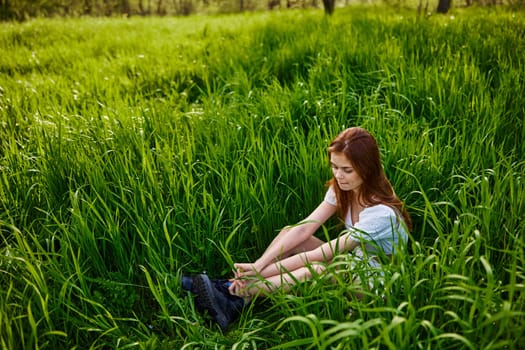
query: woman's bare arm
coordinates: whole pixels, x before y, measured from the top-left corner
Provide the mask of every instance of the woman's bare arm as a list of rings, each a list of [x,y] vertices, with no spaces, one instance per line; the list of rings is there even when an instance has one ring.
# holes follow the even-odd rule
[[[337,211],[335,206],[323,201],[307,218],[298,224],[286,229],[285,233],[280,235],[270,244],[266,250],[258,260],[252,264],[248,263],[238,263],[234,265],[237,271],[235,277],[252,276],[263,270],[275,261],[278,257],[282,256],[284,252],[289,252],[311,237],[319,227],[329,219]]]
[[[267,278],[288,271],[293,271],[306,265],[311,262],[327,262],[331,261],[334,255],[344,252],[351,252],[359,243],[351,238],[349,232],[337,238],[330,241],[313,250],[295,255],[270,265],[260,271],[260,277]]]

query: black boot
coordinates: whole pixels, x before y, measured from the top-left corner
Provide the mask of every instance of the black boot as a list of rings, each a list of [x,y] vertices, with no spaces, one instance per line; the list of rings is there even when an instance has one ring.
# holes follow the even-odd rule
[[[193,290],[196,294],[195,300],[195,304],[198,310],[202,312],[207,311],[214,321],[219,324],[219,325],[224,332],[231,323],[239,316],[244,306],[244,299],[230,294],[226,285],[227,280],[211,281],[206,274],[201,274],[193,277]]]
[[[182,289],[194,293],[193,286],[193,277],[191,277],[183,275],[182,277],[181,275],[180,281]]]
[[[182,275],[179,280],[182,290],[188,291],[194,294],[196,293],[196,292],[193,286],[193,282],[194,276]],[[224,293],[228,291],[225,290],[228,288],[230,282],[226,279],[210,279],[211,282],[220,290]]]

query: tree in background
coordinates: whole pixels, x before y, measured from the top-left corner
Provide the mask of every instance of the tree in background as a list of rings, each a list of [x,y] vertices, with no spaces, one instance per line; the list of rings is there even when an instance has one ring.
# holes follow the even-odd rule
[[[175,7],[175,12],[178,16],[179,15],[187,16],[194,12],[194,4],[192,0],[173,0],[173,3]]]
[[[9,1],[10,0],[0,0],[0,20],[3,20],[8,19],[12,17],[11,10],[10,12],[11,8]]]
[[[324,9],[326,14],[331,15],[333,14],[335,7],[335,0],[323,0]]]
[[[84,16],[110,16],[125,15],[129,16],[138,15],[189,15],[199,13],[203,14],[228,13],[258,10],[271,10],[277,8],[319,8],[323,6],[325,13],[329,15],[333,14],[336,6],[336,0],[322,0],[322,6],[320,0],[180,0],[0,0],[0,20],[16,20],[21,21],[35,17],[63,16],[67,17]],[[459,6],[467,6],[474,5],[485,6],[506,5],[523,9],[525,5],[525,0],[464,0]],[[400,7],[409,5],[409,0],[367,0],[369,2],[380,2],[387,5]],[[438,4],[435,11],[439,13],[447,13],[452,6],[452,0],[437,0]],[[342,4],[347,6],[351,3],[361,3],[365,0],[345,0]],[[422,0],[419,1],[418,14],[422,9]],[[429,0],[426,0],[425,13],[427,13]]]
[[[437,8],[437,13],[446,13],[449,11],[451,4],[451,0],[439,0]]]

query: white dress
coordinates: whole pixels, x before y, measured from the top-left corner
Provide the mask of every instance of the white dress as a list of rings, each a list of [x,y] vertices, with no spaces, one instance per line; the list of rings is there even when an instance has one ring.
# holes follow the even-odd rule
[[[392,208],[383,204],[379,204],[370,207],[364,208],[359,215],[359,221],[354,225],[352,221],[352,216],[351,209],[349,209],[345,219],[345,226],[352,239],[359,242],[364,243],[365,252],[359,245],[350,254],[351,260],[350,265],[352,270],[355,274],[353,278],[354,282],[358,282],[365,277],[371,290],[378,286],[378,284],[383,285],[383,280],[384,272],[378,259],[373,258],[382,250],[384,254],[389,255],[393,254],[400,243],[406,243],[408,237],[403,218]],[[336,206],[337,202],[334,190],[331,186],[325,195],[324,201],[332,205]]]
[[[359,242],[365,243],[365,249],[370,254],[377,253],[380,248],[385,254],[390,255],[395,253],[395,249],[401,242],[406,243],[408,237],[403,218],[399,215],[397,215],[395,209],[383,204],[379,204],[370,207],[364,208],[359,215],[359,221],[354,225],[352,221],[352,216],[351,209],[349,209],[345,219],[345,225],[346,229],[350,234],[351,238]],[[324,200],[330,204],[336,206],[337,202],[334,190],[331,186],[326,193]]]

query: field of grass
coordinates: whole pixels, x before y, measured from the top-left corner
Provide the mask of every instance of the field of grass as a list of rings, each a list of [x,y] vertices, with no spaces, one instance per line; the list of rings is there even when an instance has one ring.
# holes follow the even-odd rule
[[[266,13],[217,17],[35,20],[20,24],[0,23],[0,348],[5,349],[287,349],[517,349],[525,343],[525,219],[525,39],[524,14],[470,9],[441,17],[417,18],[413,12],[392,12],[387,9],[349,7],[326,19],[321,11]],[[360,125],[374,133],[380,145],[385,169],[399,196],[408,204],[415,226],[406,251],[387,270],[383,295],[370,294],[360,301],[355,296],[355,286],[342,277],[333,285],[325,277],[252,304],[226,334],[195,311],[193,300],[177,284],[179,274],[204,271],[215,277],[228,277],[232,262],[256,259],[280,227],[300,220],[322,200],[330,171],[325,150],[330,139],[347,126]],[[340,232],[334,219],[318,235],[335,237]]]

